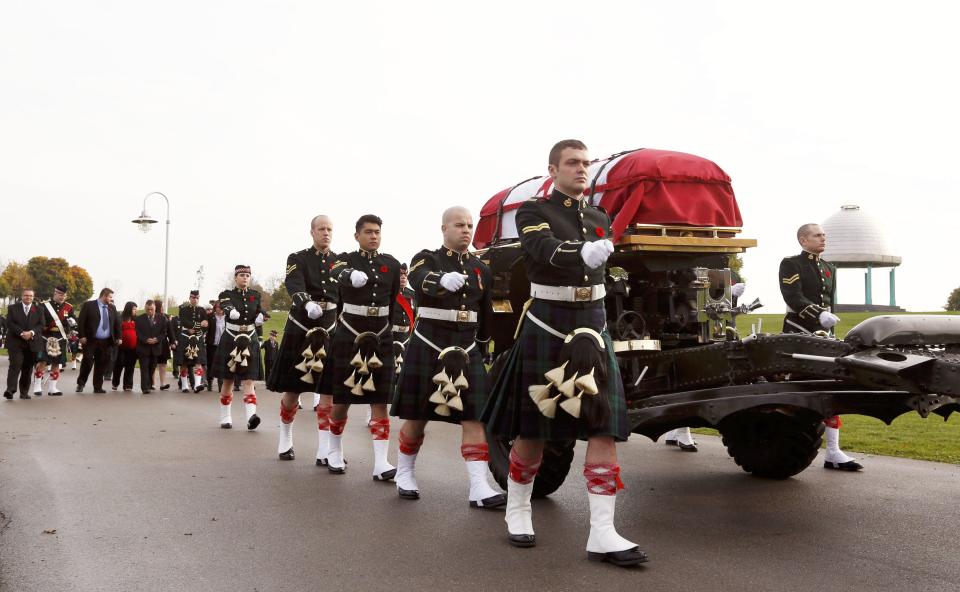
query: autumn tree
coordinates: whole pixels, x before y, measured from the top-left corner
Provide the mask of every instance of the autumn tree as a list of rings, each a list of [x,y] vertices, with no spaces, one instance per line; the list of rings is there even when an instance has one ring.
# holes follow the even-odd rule
[[[949,296],[946,304],[944,307],[945,310],[950,311],[960,311],[960,286],[951,292]]]
[[[73,265],[68,268],[64,282],[68,290],[68,301],[77,308],[84,302],[92,298],[93,294],[93,281],[90,275],[83,267]]]
[[[35,295],[38,300],[44,300],[52,297],[55,286],[67,282],[70,266],[64,258],[50,258],[43,256],[34,256],[27,263],[27,268],[35,282]]]
[[[0,298],[7,297],[19,298],[21,291],[25,288],[35,288],[35,280],[31,275],[26,265],[15,262],[10,262],[0,274]]]

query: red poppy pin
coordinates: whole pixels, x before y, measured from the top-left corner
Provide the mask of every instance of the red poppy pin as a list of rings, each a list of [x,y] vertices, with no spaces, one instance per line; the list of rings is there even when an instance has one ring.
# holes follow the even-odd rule
[[[252,296],[249,296],[249,301],[252,302],[254,301],[254,296],[250,295]]]
[[[596,235],[601,238],[605,236],[605,230],[601,227],[596,227],[595,230]]]
[[[831,275],[829,271],[830,270],[826,270],[825,272],[825,276],[829,278]]]
[[[334,263],[330,263],[329,268],[330,269],[332,270],[334,267]]]
[[[382,265],[380,268],[380,272],[383,273],[384,273],[388,272],[388,268],[386,265]]]

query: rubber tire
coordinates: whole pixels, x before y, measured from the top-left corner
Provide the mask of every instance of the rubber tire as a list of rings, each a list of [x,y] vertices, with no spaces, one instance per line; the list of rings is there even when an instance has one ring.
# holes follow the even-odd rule
[[[555,492],[563,483],[570,469],[574,454],[575,440],[545,442],[542,462],[538,473],[534,481],[534,486],[532,496],[536,498],[543,498]],[[489,455],[489,468],[497,483],[506,491],[509,471],[509,457],[512,444],[512,440],[501,439],[488,435]]]
[[[821,418],[811,414],[792,415],[778,411],[761,411],[751,410],[741,412],[723,420],[718,426],[728,453],[743,470],[755,476],[772,479],[786,479],[802,472],[813,462],[819,452],[825,427]]]

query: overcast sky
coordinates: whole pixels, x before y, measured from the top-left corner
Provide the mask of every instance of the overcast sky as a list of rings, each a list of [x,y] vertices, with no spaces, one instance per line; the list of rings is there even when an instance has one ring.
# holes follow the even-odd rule
[[[855,2],[399,2],[14,2],[0,2],[0,197],[3,203],[0,263],[40,255],[63,257],[90,270],[97,288],[109,284],[120,302],[163,291],[163,224],[144,236],[132,223],[148,191],[163,191],[171,200],[170,294],[185,297],[201,264],[206,272],[202,298],[212,298],[235,263],[247,263],[261,280],[283,273],[287,253],[309,246],[309,218],[326,212],[335,220],[335,250],[353,249],[352,224],[364,212],[383,216],[383,249],[406,261],[420,248],[439,246],[439,215],[448,205],[463,204],[475,213],[494,192],[545,170],[547,150],[559,138],[580,137],[596,157],[638,147],[685,151],[713,160],[731,176],[744,220],[743,235],[760,241],[745,257],[748,297],[760,296],[769,312],[783,311],[776,275],[779,258],[799,251],[793,233],[800,223],[823,220],[849,202],[879,218],[903,264],[898,273],[898,302],[910,310],[939,310],[960,279],[955,256],[958,206],[958,10],[953,3]],[[862,271],[840,272],[840,301],[863,302]],[[887,302],[886,273],[875,276],[875,302]],[[146,207],[153,217],[164,218],[164,201],[153,197]]]

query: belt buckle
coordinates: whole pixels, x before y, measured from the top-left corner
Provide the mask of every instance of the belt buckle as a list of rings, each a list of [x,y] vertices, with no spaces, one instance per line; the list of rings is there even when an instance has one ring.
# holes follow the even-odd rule
[[[248,326],[246,325],[240,325],[239,330],[241,332],[245,332],[243,333],[249,332]]]
[[[369,317],[374,317],[379,316],[379,307],[375,306],[368,306],[367,308],[366,315]]]
[[[456,311],[456,318],[458,322],[468,322],[469,316],[470,311],[464,310]]]
[[[576,287],[574,291],[574,301],[579,302],[590,301],[592,296],[592,291],[591,287]]]

